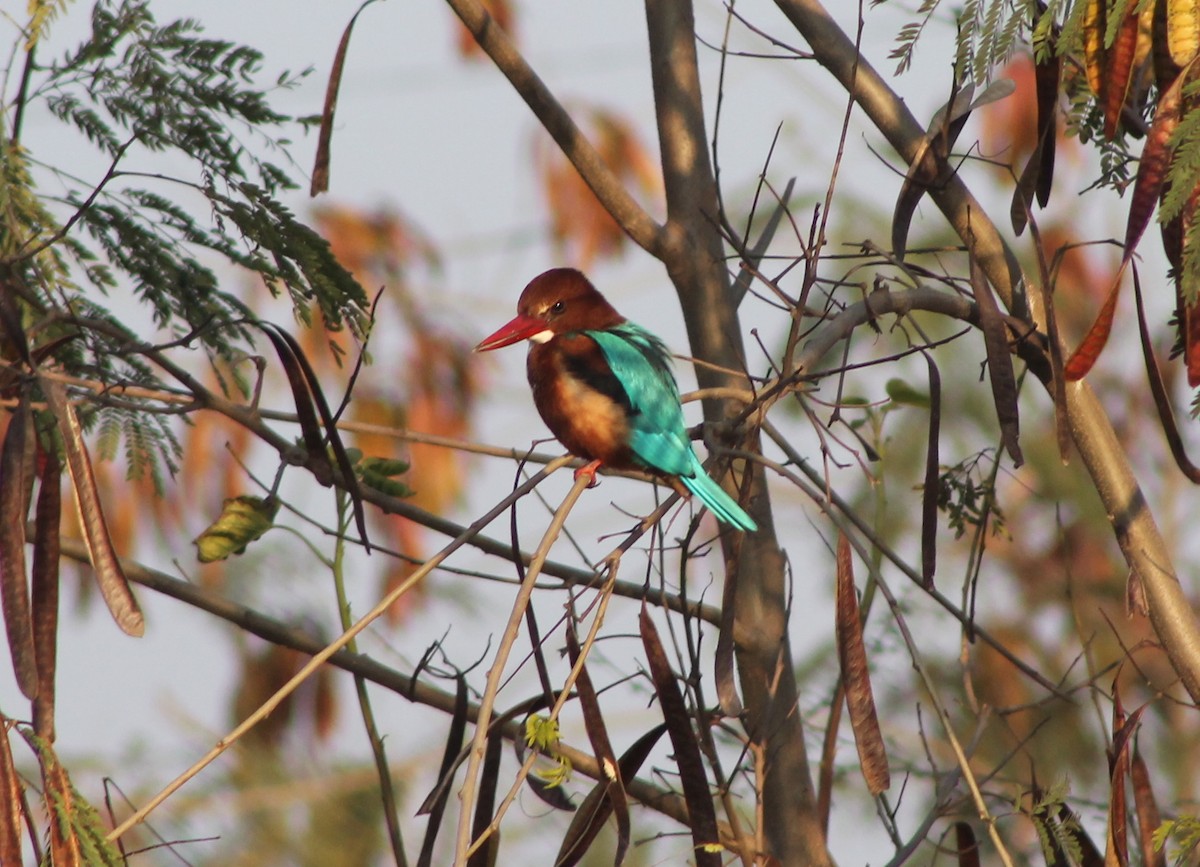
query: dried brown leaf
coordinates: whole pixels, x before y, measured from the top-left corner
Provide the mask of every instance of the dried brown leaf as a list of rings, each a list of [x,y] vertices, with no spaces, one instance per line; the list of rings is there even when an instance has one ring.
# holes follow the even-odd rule
[[[588,673],[586,664],[580,660],[581,651],[573,627],[568,625],[566,639],[569,658],[572,666],[579,666],[576,687],[586,730],[597,762],[606,778],[605,784],[611,810],[617,821],[617,844],[614,864],[621,865],[628,847],[630,838],[630,822],[628,802],[619,768],[608,734],[596,691]]]
[[[1019,424],[1018,391],[1008,340],[1008,330],[989,282],[976,257],[972,256],[970,263],[971,282],[979,312],[980,328],[983,333],[993,400],[1001,433],[1001,442],[1012,458],[1016,468],[1023,464],[1023,457],[1019,444]]]
[[[900,259],[904,259],[910,224],[918,204],[928,190],[943,186],[955,171],[947,159],[970,115],[975,109],[1000,101],[1013,93],[1015,86],[1011,80],[1002,78],[994,81],[973,101],[973,89],[958,90],[957,84],[952,90],[951,99],[932,116],[927,133],[908,169],[893,214],[892,244],[893,254]]]
[[[286,334],[272,325],[262,329],[274,347],[289,384],[305,450],[305,466],[323,487],[332,486],[332,471],[326,451],[321,427],[306,378],[298,356]]]
[[[314,404],[322,424],[314,438],[311,431],[305,430],[308,467],[318,481],[327,486],[332,485],[332,476],[326,452],[326,443],[338,468],[344,490],[349,498],[362,545],[368,554],[371,550],[362,498],[357,476],[350,461],[336,424],[337,420],[331,412],[318,378],[298,342],[287,332],[270,323],[260,322],[260,328],[272,341],[288,374],[299,414],[302,406],[311,415]],[[327,480],[322,482],[321,473],[325,474]],[[309,425],[316,421],[310,418]]]
[[[697,867],[719,867],[721,860],[719,853],[706,848],[720,842],[715,812],[698,740],[692,726],[692,721],[658,633],[647,607],[643,602],[639,617],[639,626],[648,665],[670,737],[690,820]]]
[[[140,636],[144,633],[144,618],[116,555],[104,516],[90,459],[78,419],[61,383],[40,376],[40,384],[48,406],[55,417],[63,444],[80,524],[100,593],[119,627],[129,635]]]
[[[23,800],[23,786],[13,758],[9,736],[9,729],[13,723],[0,713],[0,864],[20,865],[22,861],[21,835],[23,822],[22,804]]]
[[[329,183],[330,147],[333,126],[342,76],[351,35],[358,17],[365,8],[376,0],[366,0],[359,7],[348,23],[339,42],[327,86],[318,139],[318,144],[310,189],[310,196],[315,196],[328,190]]]
[[[890,774],[886,752],[878,722],[871,685],[853,573],[850,545],[844,534],[839,534],[837,553],[837,594],[836,631],[839,659],[846,696],[846,705],[860,760],[860,766],[869,791],[874,796],[890,788]]]
[[[1036,197],[1039,205],[1044,208],[1048,203],[1052,186],[1058,138],[1057,124],[1059,91],[1062,61],[1055,51],[1051,50],[1047,59],[1035,66],[1035,79],[1038,111],[1037,115],[1038,143],[1035,155],[1039,160],[1036,187]]]
[[[25,527],[33,480],[33,464],[36,442],[32,412],[27,397],[23,396],[13,411],[0,451],[0,543],[0,593],[9,648],[17,683],[24,696],[33,699],[37,695],[39,684],[25,552]]]
[[[929,382],[929,424],[925,472],[922,495],[922,523],[921,536],[922,580],[926,588],[932,588],[936,569],[936,550],[938,519],[939,443],[940,435],[941,389],[940,372],[930,353],[924,352],[927,363]]]
[[[444,783],[446,777],[455,771],[458,756],[462,749],[467,725],[468,695],[466,678],[460,673],[456,679],[456,697],[454,710],[450,722],[439,775],[439,784],[417,811],[417,815],[429,814],[421,850],[417,863],[418,867],[430,867],[437,838],[451,788]]]
[[[554,862],[555,867],[574,867],[586,853],[597,835],[607,822],[612,806],[608,794],[608,784],[602,781],[592,788],[579,807],[569,826]],[[627,781],[634,777],[667,728],[665,723],[658,725],[637,739],[621,756],[618,763],[622,780]]]
[[[487,840],[471,854],[466,863],[466,867],[493,867],[497,862],[500,839],[500,829],[489,830],[493,815],[499,777],[499,768],[504,738],[497,729],[490,733],[487,741],[485,754],[481,769],[481,775],[472,827],[472,839],[477,840],[487,832]]]
[[[838,735],[844,704],[844,685],[840,678],[830,701],[828,719],[823,739],[821,756],[818,768],[817,814],[822,832],[827,835],[831,808]]]
[[[722,714],[727,717],[737,717],[742,713],[743,707],[738,694],[735,673],[734,645],[736,602],[740,571],[734,567],[726,570],[726,578],[722,592],[721,621],[718,632],[714,657],[714,679],[718,703]],[[728,556],[733,557],[732,548]]]
[[[970,824],[963,821],[956,821],[955,826],[955,836],[959,867],[979,867],[980,863],[979,848],[978,842]]]
[[[1131,756],[1131,776],[1136,816],[1138,821],[1140,850],[1144,867],[1166,867],[1166,851],[1155,848],[1153,838],[1162,821],[1161,815],[1153,792],[1149,772],[1141,753],[1135,747]]]
[[[31,587],[33,638],[39,678],[38,695],[34,702],[34,731],[49,744],[56,740],[54,723],[61,517],[61,480],[62,468],[57,453],[52,448],[41,451],[42,464],[39,476],[39,491],[35,514],[35,532],[31,573]]]
[[[1035,144],[1015,187],[1010,208],[1010,219],[1015,233],[1020,236],[1028,225],[1034,200],[1043,208],[1047,205],[1052,185],[1058,137],[1057,120],[1061,58],[1055,56],[1035,67],[1035,84],[1037,104],[1037,123]]]
[[[1110,793],[1105,860],[1105,866],[1124,867],[1129,864],[1128,847],[1128,800],[1125,782],[1129,773],[1130,755],[1134,736],[1140,724],[1145,705],[1127,717],[1121,701],[1118,686],[1114,681],[1113,694],[1114,698],[1112,716],[1113,740],[1108,752],[1110,775]]]

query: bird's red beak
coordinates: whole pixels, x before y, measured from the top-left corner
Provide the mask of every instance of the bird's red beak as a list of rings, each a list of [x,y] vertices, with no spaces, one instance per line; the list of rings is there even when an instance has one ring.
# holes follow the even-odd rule
[[[545,321],[522,314],[518,314],[515,318],[476,345],[473,349],[478,352],[492,350],[508,346],[531,337],[548,329]]]

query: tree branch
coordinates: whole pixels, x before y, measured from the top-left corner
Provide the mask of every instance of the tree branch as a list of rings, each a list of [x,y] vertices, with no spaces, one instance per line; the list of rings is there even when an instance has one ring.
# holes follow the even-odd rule
[[[1068,419],[1074,442],[1100,496],[1126,562],[1140,577],[1145,588],[1153,625],[1190,697],[1200,702],[1200,631],[1189,602],[1180,585],[1165,543],[1107,415],[1087,382],[1075,382],[1066,387]],[[845,87],[850,90],[873,123],[908,164],[916,157],[925,132],[900,98],[856,51],[851,41],[817,0],[777,0],[778,6],[807,41],[817,60]],[[1024,294],[1026,282],[1011,250],[957,173],[945,184],[928,193],[977,260],[1009,310],[1023,318],[1032,318],[1040,325],[1046,321],[1038,293]]]
[[[530,66],[507,35],[478,0],[447,0],[448,4],[528,106],[608,212],[634,242],[657,257],[665,243],[664,230],[636,201],[606,164],[567,112]]]
[[[783,862],[821,866],[831,863],[818,813],[805,745],[787,626],[787,591],[785,563],[774,529],[765,471],[757,462],[743,462],[749,490],[748,509],[760,528],[752,534],[725,534],[722,539],[726,565],[726,586],[716,663],[717,691],[726,712],[734,711],[729,656],[733,653],[744,699],[746,729],[758,753],[770,757],[769,772],[756,782],[762,787],[765,833],[770,851]],[[658,131],[668,206],[668,239],[661,257],[679,297],[693,355],[703,363],[695,367],[701,389],[745,387],[745,355],[737,307],[741,293],[733,288],[725,262],[716,179],[708,150],[691,2],[645,2]],[[736,401],[708,399],[703,402],[706,421],[723,422],[742,410]],[[750,452],[761,452],[758,430],[740,431]]]
[[[206,612],[268,642],[311,655],[322,652],[327,642],[196,584],[185,581],[126,558],[121,558],[122,568],[132,582]],[[384,665],[368,655],[352,653],[343,649],[334,653],[327,661],[331,665],[367,680],[414,702],[450,714],[455,712],[457,696],[430,685],[412,674]],[[689,820],[686,804],[681,796],[639,778],[626,783],[626,790],[643,804],[686,826]],[[592,753],[560,742],[556,749],[581,774],[597,781],[607,779]],[[81,540],[63,537],[61,541],[61,555],[84,565],[90,565],[86,548]],[[496,725],[508,740],[522,740],[525,736],[523,721],[514,719]],[[466,714],[471,723],[478,721],[478,703],[469,701]],[[722,826],[722,841],[734,849],[738,841]]]

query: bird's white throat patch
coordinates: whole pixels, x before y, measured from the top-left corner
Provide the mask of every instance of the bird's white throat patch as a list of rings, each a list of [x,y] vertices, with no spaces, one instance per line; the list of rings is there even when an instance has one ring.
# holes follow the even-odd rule
[[[528,338],[532,342],[542,344],[549,342],[554,336],[554,331],[547,329],[534,334]]]

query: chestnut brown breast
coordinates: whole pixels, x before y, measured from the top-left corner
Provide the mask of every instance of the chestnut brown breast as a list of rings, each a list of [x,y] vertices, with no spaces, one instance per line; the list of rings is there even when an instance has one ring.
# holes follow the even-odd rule
[[[536,406],[545,423],[570,453],[588,460],[599,460],[615,468],[631,468],[635,466],[629,445],[629,399],[609,368],[598,345],[584,333],[559,335],[549,342],[532,346],[527,361],[527,372]]]

